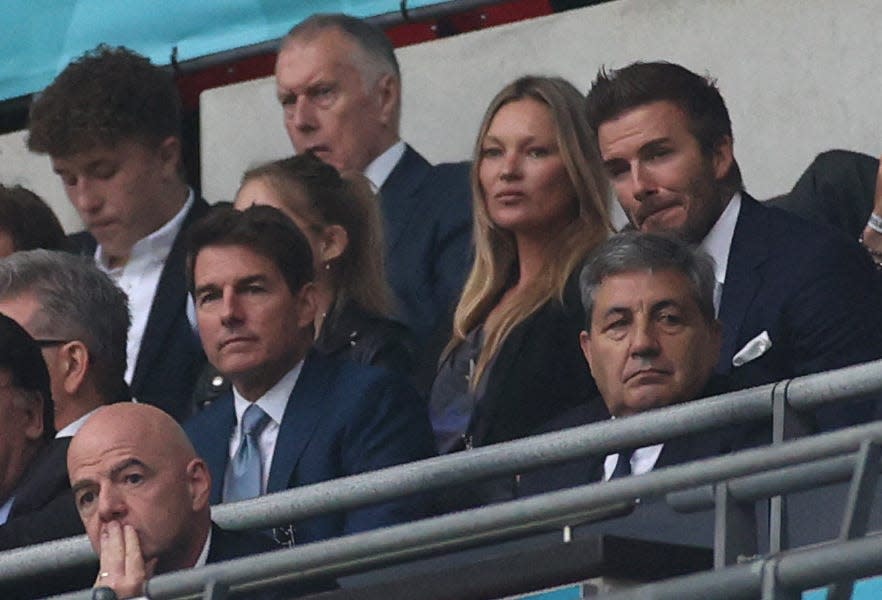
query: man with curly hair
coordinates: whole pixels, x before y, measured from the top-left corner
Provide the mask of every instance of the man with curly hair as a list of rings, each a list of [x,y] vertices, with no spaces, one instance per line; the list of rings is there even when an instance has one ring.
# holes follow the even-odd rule
[[[94,256],[97,266],[110,275],[128,295],[132,319],[128,338],[126,379],[136,400],[157,405],[179,420],[190,414],[192,388],[205,359],[188,316],[182,232],[209,208],[186,183],[181,160],[180,101],[172,76],[132,50],[102,45],[71,62],[35,100],[30,111],[28,149],[48,155],[87,231],[72,235],[71,241],[81,253]]]

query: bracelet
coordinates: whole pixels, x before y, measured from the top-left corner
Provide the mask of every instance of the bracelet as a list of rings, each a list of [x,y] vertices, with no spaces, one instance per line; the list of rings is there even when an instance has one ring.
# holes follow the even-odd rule
[[[867,225],[871,229],[878,233],[882,233],[882,216],[880,216],[874,212],[871,212]]]

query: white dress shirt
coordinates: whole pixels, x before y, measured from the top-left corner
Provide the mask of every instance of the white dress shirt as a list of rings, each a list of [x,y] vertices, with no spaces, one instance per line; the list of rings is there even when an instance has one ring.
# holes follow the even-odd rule
[[[376,158],[366,167],[364,174],[370,181],[376,190],[379,190],[388,178],[392,171],[401,159],[406,149],[406,144],[401,140],[399,140]]]
[[[663,448],[663,444],[659,444],[636,449],[631,457],[631,475],[639,475],[652,471],[658,459]],[[607,455],[604,464],[604,481],[608,481],[612,475],[620,458],[620,453]]]
[[[164,264],[183,225],[186,215],[195,201],[193,190],[190,188],[187,200],[179,212],[169,221],[159,229],[137,242],[133,247],[126,263],[119,267],[109,268],[102,246],[96,247],[95,260],[99,268],[111,277],[127,295],[132,320],[128,335],[126,354],[127,362],[125,381],[131,383],[143,337]]]
[[[715,263],[715,276],[716,282],[714,294],[714,304],[716,315],[719,315],[721,297],[726,275],[728,261],[735,229],[741,206],[741,192],[736,192],[714,225],[699,246],[712,257]]]
[[[258,440],[262,461],[261,495],[266,493],[270,469],[281,422],[289,399],[299,377],[303,364],[303,359],[287,373],[271,388],[254,402],[271,418],[258,436]],[[236,424],[230,437],[229,452],[230,460],[227,466],[224,482],[232,479],[232,460],[239,448],[241,436],[241,420],[245,411],[251,404],[248,400],[241,396],[233,385],[234,405]]]
[[[60,430],[56,433],[55,438],[58,439],[68,437],[73,437],[80,429],[91,415],[95,412],[96,408],[77,419]]]

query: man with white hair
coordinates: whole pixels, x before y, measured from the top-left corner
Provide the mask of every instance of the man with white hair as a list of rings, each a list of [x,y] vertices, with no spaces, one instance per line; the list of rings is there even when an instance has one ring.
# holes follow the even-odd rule
[[[278,97],[284,110],[286,128],[297,153],[312,152],[341,171],[362,171],[379,191],[385,230],[387,276],[398,301],[400,316],[420,340],[448,336],[452,309],[461,290],[469,261],[471,217],[467,163],[432,165],[399,137],[401,82],[399,67],[391,44],[383,32],[367,22],[342,14],[317,14],[294,27],[282,41],[275,69]]]

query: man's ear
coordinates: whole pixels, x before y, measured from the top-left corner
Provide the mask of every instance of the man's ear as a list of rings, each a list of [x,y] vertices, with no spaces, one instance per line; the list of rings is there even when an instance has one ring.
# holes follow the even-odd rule
[[[589,332],[585,330],[580,332],[579,340],[582,351],[590,370],[592,365],[591,341]]]
[[[44,403],[51,402],[51,398],[43,398],[41,393],[35,392],[41,400],[39,402],[28,401],[22,409],[24,412],[26,420],[23,432],[28,440],[33,441],[40,440],[43,436],[45,425],[43,421],[43,409]]]
[[[386,125],[395,125],[398,118],[400,99],[400,82],[398,77],[388,73],[381,76],[375,87],[376,98],[379,105],[379,117],[381,122]]]
[[[298,306],[297,317],[297,321],[298,327],[302,328],[313,325],[317,309],[315,285],[311,282],[305,284],[297,293],[296,298]]]
[[[725,135],[715,145],[712,158],[715,179],[719,181],[725,178],[729,173],[733,165],[734,160],[733,147],[733,141],[731,136]]]
[[[343,254],[348,246],[348,233],[344,227],[335,224],[324,227],[321,236],[321,252],[320,261],[324,264],[332,262]]]
[[[175,136],[169,136],[161,141],[157,149],[157,153],[160,160],[161,167],[163,174],[167,177],[177,177],[181,160],[181,142],[179,138]]]
[[[209,503],[211,487],[211,477],[207,465],[202,459],[197,457],[191,460],[186,467],[186,475],[194,513],[199,512],[205,508]]]
[[[81,389],[91,365],[91,357],[87,348],[84,343],[78,340],[73,340],[59,347],[57,360],[55,362],[55,376],[61,378],[61,386],[67,395],[74,395]]]

